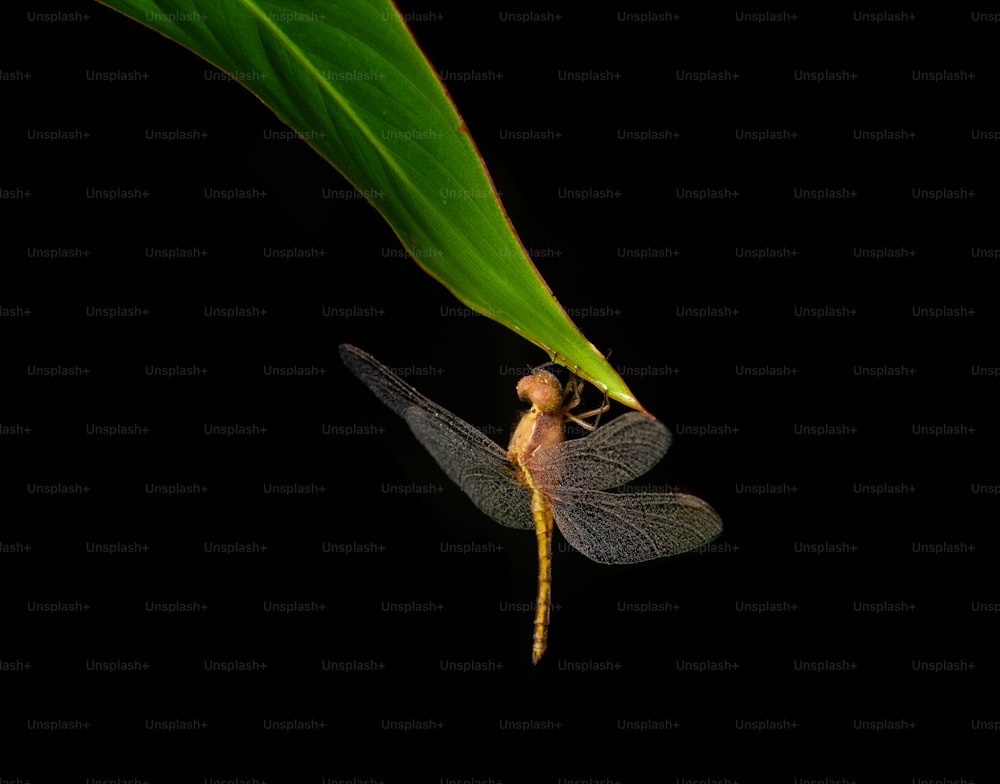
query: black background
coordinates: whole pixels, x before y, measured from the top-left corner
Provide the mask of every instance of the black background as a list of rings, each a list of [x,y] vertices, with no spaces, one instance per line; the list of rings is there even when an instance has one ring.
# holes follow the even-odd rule
[[[89,18],[72,24],[31,22],[25,8],[6,9],[0,71],[30,73],[30,79],[4,79],[0,188],[31,193],[3,200],[0,395],[1,513],[0,780],[292,781],[996,781],[997,694],[995,542],[996,493],[996,261],[974,251],[997,248],[997,142],[973,138],[977,130],[997,131],[997,26],[975,20],[976,7],[956,6],[895,23],[858,22],[852,9],[809,9],[787,22],[741,22],[733,11],[676,5],[677,19],[642,24],[619,20],[617,8],[546,8],[562,18],[528,25],[501,20],[518,6],[401,5],[442,17],[410,26],[437,71],[503,73],[503,79],[447,82],[520,235],[552,290],[646,406],[678,433],[668,458],[642,481],[697,493],[720,511],[726,532],[708,551],[628,568],[597,566],[558,541],[550,648],[537,668],[530,664],[531,613],[503,608],[534,599],[534,537],[491,524],[451,485],[401,423],[344,370],[335,347],[350,341],[404,372],[422,392],[505,443],[516,413],[515,378],[545,355],[496,323],[472,314],[397,251],[396,237],[366,202],[320,197],[347,184],[305,144],[264,138],[284,127],[241,86],[205,78],[211,67],[171,42],[96,4],[32,4],[32,10],[82,10]],[[125,203],[86,199],[86,188],[146,188],[149,198]],[[227,203],[203,199],[203,188],[260,188],[267,198]],[[137,83],[89,81],[88,70],[137,70],[150,76]],[[205,248],[204,258],[168,261],[146,257],[146,248]],[[737,198],[699,201],[676,198],[678,188],[730,188]],[[559,197],[568,188],[615,188],[620,197],[589,202]],[[199,141],[147,141],[148,129],[200,129]],[[619,139],[619,129],[670,129],[678,138],[640,142]],[[961,200],[913,198],[913,188],[962,188],[976,195]],[[318,259],[265,259],[264,248],[321,248]],[[79,141],[33,141],[31,129],[84,129]],[[266,427],[259,435],[206,436],[205,424]],[[934,83],[912,78],[915,71],[966,71],[975,79]],[[148,484],[205,486],[207,492],[169,497],[147,493]],[[730,71],[740,78],[700,83],[678,79],[678,71]],[[737,140],[737,130],[794,130],[792,140]],[[256,318],[206,318],[209,306],[264,309]],[[205,367],[200,377],[153,378],[147,367]],[[205,609],[171,614],[148,611],[149,602],[200,602]],[[256,672],[207,672],[208,661],[266,663]],[[133,436],[88,435],[88,424],[147,427]],[[852,190],[850,199],[795,199],[796,189]],[[114,305],[147,309],[141,317],[110,319],[87,314]],[[207,554],[206,543],[266,545],[256,553]],[[263,492],[269,484],[316,485],[322,492],[286,496]],[[913,139],[857,140],[855,130],[907,130]],[[81,377],[32,376],[31,366],[89,368]],[[138,672],[92,672],[93,661],[146,663]],[[319,368],[320,374],[289,378],[265,374],[266,366]],[[39,259],[33,248],[83,248],[88,256]],[[95,544],[138,543],[148,549],[113,555],[91,552]],[[559,139],[512,142],[508,130],[549,130]],[[616,72],[616,79],[573,83],[562,71]],[[795,256],[748,259],[739,248],[795,249]],[[41,602],[80,602],[84,611],[48,613],[30,609]],[[623,249],[670,248],[669,258],[625,259]],[[149,721],[203,721],[200,729],[149,730]],[[909,249],[905,258],[860,258],[857,249]],[[32,485],[86,486],[86,493],[38,495]],[[316,603],[314,612],[265,612],[276,602]],[[387,612],[392,602],[435,603],[432,612]],[[795,78],[802,71],[857,74],[823,83]],[[803,672],[801,662],[849,663],[844,671]],[[918,316],[917,307],[964,308],[960,316]],[[801,308],[845,308],[848,316],[806,317]],[[862,376],[858,368],[908,368],[903,376]],[[794,368],[792,375],[747,376],[745,368]],[[847,426],[842,434],[804,435],[804,426]],[[723,317],[692,318],[684,308],[728,309]],[[87,726],[47,732],[36,723],[63,720]],[[278,721],[317,722],[315,729],[273,730]],[[925,435],[922,426],[958,428],[958,434]],[[858,491],[884,484],[905,492]]]

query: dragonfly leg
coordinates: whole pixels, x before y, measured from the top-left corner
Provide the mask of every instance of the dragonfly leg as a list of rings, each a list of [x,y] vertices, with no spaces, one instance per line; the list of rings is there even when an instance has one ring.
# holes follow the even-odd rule
[[[596,429],[600,415],[606,412],[610,409],[610,402],[607,394],[605,391],[604,400],[601,407],[585,412],[577,414],[570,413],[570,410],[581,402],[580,390],[582,387],[582,382],[575,378],[573,380],[577,381],[577,386],[572,392],[572,405],[567,406],[565,417],[566,421],[573,422],[588,431],[592,431]],[[583,421],[590,418],[596,418],[593,423]]]

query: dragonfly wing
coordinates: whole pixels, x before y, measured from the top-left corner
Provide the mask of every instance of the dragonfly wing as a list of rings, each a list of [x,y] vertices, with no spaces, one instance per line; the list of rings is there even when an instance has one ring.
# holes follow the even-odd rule
[[[411,430],[423,446],[427,449],[447,475],[465,492],[478,508],[499,524],[512,528],[533,529],[534,525],[530,509],[530,489],[517,482],[504,452],[485,436],[479,434],[498,451],[485,447],[482,443],[458,436],[453,428],[454,422],[443,420],[422,409],[414,407],[408,410],[405,418]]]
[[[545,492],[558,527],[572,546],[596,562],[608,564],[630,564],[682,553],[709,543],[722,532],[722,521],[716,512],[702,499],[687,494],[611,493],[574,488],[556,488]]]
[[[406,421],[413,433],[446,473],[470,498],[478,508],[497,522],[508,527],[530,529],[534,527],[530,511],[530,491],[515,480],[504,450],[479,430],[423,395],[370,355],[354,346],[343,344],[340,348],[340,355],[348,369],[386,405]]]
[[[568,440],[539,452],[532,467],[532,474],[557,476],[561,484],[584,488],[603,490],[621,486],[648,472],[666,454],[671,442],[671,432],[662,422],[640,412],[631,412],[618,417],[584,437]]]
[[[442,419],[455,421],[459,430],[465,428],[474,431],[474,435],[493,445],[499,452],[503,450],[483,434],[425,396],[369,354],[354,346],[347,344],[340,344],[339,350],[342,360],[349,370],[371,390],[381,401],[398,415],[405,419],[407,411],[414,406],[439,415]]]

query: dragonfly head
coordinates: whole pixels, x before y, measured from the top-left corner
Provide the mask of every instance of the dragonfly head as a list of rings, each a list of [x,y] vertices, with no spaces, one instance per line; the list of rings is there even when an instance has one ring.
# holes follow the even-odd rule
[[[529,376],[522,377],[517,385],[517,393],[520,399],[531,403],[533,407],[541,411],[551,413],[559,410],[563,405],[563,386],[553,374],[544,370],[536,370]]]

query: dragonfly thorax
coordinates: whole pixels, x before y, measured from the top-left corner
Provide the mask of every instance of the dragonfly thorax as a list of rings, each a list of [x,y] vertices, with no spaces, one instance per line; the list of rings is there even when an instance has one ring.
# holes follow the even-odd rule
[[[509,461],[528,471],[536,450],[562,442],[565,437],[565,427],[566,391],[555,375],[545,370],[536,369],[532,374],[521,378],[517,385],[517,393],[520,399],[531,403],[531,409],[523,414],[512,436],[508,451]]]
[[[540,411],[534,405],[532,410],[523,414],[512,436],[508,451],[508,460],[525,470],[530,470],[535,453],[541,449],[560,443],[565,440],[565,425],[561,415]]]

